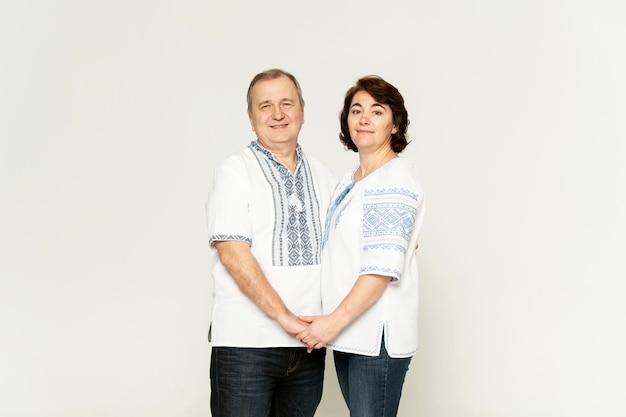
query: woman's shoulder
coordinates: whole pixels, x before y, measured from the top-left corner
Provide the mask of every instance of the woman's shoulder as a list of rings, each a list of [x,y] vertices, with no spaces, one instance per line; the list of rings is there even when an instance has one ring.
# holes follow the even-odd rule
[[[412,162],[404,158],[399,157],[392,160],[379,169],[376,175],[372,175],[366,186],[369,191],[365,193],[391,193],[417,195],[422,195],[422,190],[420,184],[419,178]]]
[[[417,171],[412,161],[402,157],[397,157],[390,161],[381,168],[379,173],[376,177],[377,180],[384,183],[400,182],[401,183],[405,181],[410,182],[414,181],[419,183]]]
[[[402,156],[397,156],[399,157],[394,158],[389,165],[390,169],[397,170],[404,170],[415,171],[415,166],[411,160],[406,158]]]

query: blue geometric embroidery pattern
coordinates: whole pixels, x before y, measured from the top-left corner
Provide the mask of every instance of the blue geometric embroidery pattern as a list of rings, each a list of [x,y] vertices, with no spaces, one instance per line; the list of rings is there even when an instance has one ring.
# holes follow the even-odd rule
[[[324,231],[323,242],[322,246],[325,247],[330,230],[332,222],[334,218],[334,225],[333,230],[336,228],[341,218],[342,213],[349,204],[351,200],[347,200],[336,215],[334,214],[337,210],[342,202],[355,185],[355,182],[349,183],[332,202],[328,210],[326,220]]]
[[[389,330],[387,322],[380,322],[376,333],[373,339],[373,346],[376,346],[376,349],[369,349],[333,343],[332,341],[326,344],[326,346],[339,351],[371,356],[378,353],[378,347],[380,342],[385,343],[385,340],[389,340]],[[414,349],[407,352],[396,352],[397,357],[405,357],[412,356],[418,350]],[[383,339],[383,330],[385,335],[384,341]]]
[[[394,244],[382,243],[380,244],[376,244],[364,245],[363,247],[363,251],[366,252],[372,250],[387,250],[401,252],[399,253],[405,254],[406,250],[405,246],[397,244]]]
[[[396,202],[373,202],[364,204],[363,233],[365,238],[374,236],[387,235],[398,236],[403,238],[404,240],[409,241],[411,234],[417,211],[416,207]]]
[[[414,193],[409,190],[403,188],[393,187],[394,188],[378,189],[372,190],[367,188],[364,193],[365,196],[372,196],[388,195],[393,194],[402,195],[410,198],[416,201],[418,200],[418,194]]]
[[[408,243],[412,233],[417,211],[416,203],[418,198],[417,194],[403,188],[393,187],[394,188],[376,189],[367,189],[364,191],[365,201],[363,209],[363,236],[365,239],[386,236],[390,238],[397,237],[401,238]]]
[[[364,191],[362,234],[363,240],[362,251],[363,255],[360,273],[371,273],[389,276],[395,281],[401,278],[408,243],[414,231],[414,226],[417,215],[417,194],[402,188],[369,189]]]
[[[372,344],[377,347],[376,349],[368,349],[337,344],[331,342],[327,343],[327,347],[333,348],[340,351],[344,351],[352,353],[368,355],[373,355],[378,353],[378,349],[379,343],[381,340],[384,327],[386,327],[386,323],[380,322]]]
[[[247,243],[251,246],[252,242],[250,238],[242,235],[221,235],[220,234],[216,235],[210,236],[209,243],[211,243],[215,241],[242,241]]]
[[[322,226],[319,224],[320,214],[319,202],[315,190],[310,166],[303,156],[299,145],[296,151],[297,155],[296,169],[294,174],[275,158],[271,152],[261,147],[256,141],[252,141],[249,147],[253,152],[266,179],[272,190],[275,212],[272,255],[272,263],[276,266],[295,266],[318,265],[321,260]]]
[[[361,267],[359,271],[359,275],[373,273],[380,275],[390,276],[395,280],[400,278],[401,272],[397,269],[388,268],[384,267],[376,266],[370,266],[366,267]]]

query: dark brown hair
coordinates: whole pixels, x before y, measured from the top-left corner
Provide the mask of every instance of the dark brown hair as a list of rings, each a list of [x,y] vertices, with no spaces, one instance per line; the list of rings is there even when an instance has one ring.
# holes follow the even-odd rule
[[[407,139],[407,129],[409,124],[408,113],[405,107],[404,100],[398,89],[380,77],[375,75],[370,75],[359,79],[354,86],[349,89],[346,93],[343,108],[340,117],[340,124],[341,130],[339,138],[346,148],[355,152],[359,152],[351,137],[347,121],[353,97],[360,91],[365,91],[380,104],[388,105],[391,108],[394,125],[398,129],[396,133],[391,135],[391,146],[394,152],[399,153],[405,149],[409,142]]]

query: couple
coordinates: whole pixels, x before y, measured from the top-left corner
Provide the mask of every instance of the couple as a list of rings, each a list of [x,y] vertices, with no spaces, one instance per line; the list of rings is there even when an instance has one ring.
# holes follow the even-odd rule
[[[214,283],[211,328],[211,410],[213,417],[313,416],[322,396],[326,347],[332,348],[339,384],[351,416],[396,416],[406,372],[417,347],[418,276],[415,253],[423,211],[423,195],[411,163],[397,155],[407,146],[406,132],[409,121],[402,96],[396,88],[377,76],[362,77],[346,94],[340,118],[340,139],[345,147],[359,154],[359,165],[348,172],[338,184],[328,167],[304,153],[297,140],[304,120],[304,102],[297,78],[281,69],[272,69],[255,75],[247,92],[248,116],[257,139],[240,152],[226,159],[215,171],[214,182],[206,203],[210,244],[214,256],[211,268]]]

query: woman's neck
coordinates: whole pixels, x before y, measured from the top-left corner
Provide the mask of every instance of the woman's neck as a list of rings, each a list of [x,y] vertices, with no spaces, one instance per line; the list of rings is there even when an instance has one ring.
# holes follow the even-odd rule
[[[388,148],[383,151],[370,154],[364,154],[359,151],[359,160],[360,164],[353,175],[353,181],[359,181],[379,168],[391,160],[397,157],[397,154],[390,148]]]

